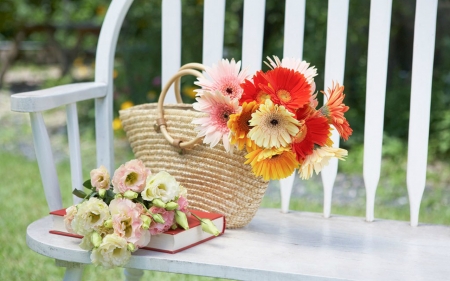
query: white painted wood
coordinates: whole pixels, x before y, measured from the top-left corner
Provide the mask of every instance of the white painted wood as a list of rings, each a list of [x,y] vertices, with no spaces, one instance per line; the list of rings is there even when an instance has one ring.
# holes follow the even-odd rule
[[[345,65],[345,58],[347,31],[348,14],[349,4],[349,0],[329,0],[328,5],[327,34],[324,77],[325,83],[325,90],[331,87],[333,81],[343,84]],[[331,204],[332,192],[335,180],[337,174],[338,162],[337,158],[332,158],[329,163],[321,172],[322,180],[324,188],[324,209],[323,214],[326,218],[330,217],[331,211]],[[339,147],[339,136],[338,131],[334,130],[331,138],[334,143],[334,147]],[[323,101],[326,102],[326,97]]]
[[[115,52],[118,36],[120,30],[125,16],[133,0],[116,0],[111,2],[104,20],[98,42],[98,46],[96,54],[96,58],[95,81],[106,84],[107,86],[105,98],[98,98],[95,100],[96,114],[96,125],[97,159],[97,166],[103,165],[112,173],[115,167],[114,162],[113,134],[112,127],[113,114],[112,110],[113,106],[113,78],[114,60]]]
[[[73,103],[66,106],[67,124],[68,140],[70,155],[71,178],[72,184],[72,189],[83,189],[82,163],[81,156],[80,138],[78,120],[78,116],[77,107],[75,103]],[[73,196],[73,203],[75,204],[79,203],[83,200],[77,196]]]
[[[450,273],[448,262],[450,255],[450,226],[422,225],[414,229],[406,222],[383,220],[367,223],[361,218],[335,216],[326,220],[319,214],[292,211],[282,216],[277,209],[259,209],[255,217],[248,226],[240,229],[226,230],[224,235],[176,254],[169,254],[140,250],[134,253],[127,267],[217,277],[241,280],[447,280]],[[51,218],[47,217],[31,224],[27,230],[27,242],[31,249],[46,256],[59,259],[63,258],[74,262],[89,263],[89,253],[78,248],[79,239],[56,235],[49,238],[48,230],[51,224]]]
[[[279,180],[281,199],[281,210],[284,214],[289,212],[289,207],[291,194],[295,179],[296,176],[298,176],[295,170],[293,174],[292,174],[288,177],[284,179]]]
[[[390,24],[391,20],[392,0],[382,0],[378,1],[371,1],[368,52],[367,66],[366,97],[365,128],[364,133],[364,158],[363,171],[366,193],[366,220],[370,222],[374,220],[374,208],[375,196],[380,176],[382,149],[384,114],[389,47]]]
[[[426,181],[426,173],[429,131],[432,79],[435,41],[436,32],[437,0],[418,0],[416,3],[416,10],[414,36],[412,73],[411,96],[410,116],[408,142],[408,156],[407,179],[407,185],[410,203],[411,226],[417,226],[421,201]]]
[[[303,50],[305,15],[305,0],[286,0],[284,34],[283,57],[291,57],[302,58]],[[297,175],[295,171],[292,175],[285,179],[280,180],[281,204],[282,213],[287,213],[289,209],[290,198],[295,178]]]
[[[244,15],[243,24],[242,59],[242,67],[247,69],[247,73],[252,74],[261,69],[263,58],[262,53],[264,29],[265,7],[265,0],[244,0],[243,15]]]
[[[79,263],[69,262],[62,260],[57,260],[59,259],[55,260],[55,265],[59,267],[65,267],[66,269],[63,279],[65,281],[75,281],[82,280],[83,269],[83,265]]]
[[[181,0],[163,0],[162,3],[162,77],[162,85],[164,86],[171,77],[177,72],[181,65]],[[167,92],[166,103],[176,103],[174,88],[173,87]]]
[[[50,211],[57,210],[62,208],[62,203],[60,189],[55,165],[53,161],[53,155],[49,138],[42,114],[33,112],[30,115],[31,126],[32,130],[36,156],[39,167],[42,183],[47,203]]]
[[[318,214],[295,212],[281,215],[279,210],[260,209],[250,224],[244,228],[226,231],[224,236],[174,255],[140,250],[133,254],[126,271],[128,280],[139,280],[143,269],[244,280],[445,280],[450,274],[448,264],[450,249],[450,227],[429,225],[412,228],[405,222],[377,220],[370,224],[359,218],[337,216],[327,219]],[[62,209],[59,185],[52,156],[51,148],[41,111],[63,105],[67,105],[69,144],[73,163],[72,175],[79,178],[81,165],[79,132],[75,102],[88,99],[96,99],[96,125],[98,165],[106,165],[111,173],[114,169],[114,160],[111,123],[112,117],[113,62],[118,33],[132,0],[113,0],[107,13],[98,44],[95,82],[68,85],[40,91],[15,95],[11,97],[13,111],[30,112],[36,152],[49,210]],[[408,188],[411,204],[411,225],[416,225],[426,174],[426,152],[429,121],[429,111],[424,117],[424,106],[429,109],[437,1],[418,0],[417,7],[414,53],[408,169]],[[368,116],[384,106],[386,69],[389,19],[391,0],[372,1],[371,16],[379,23],[371,22],[368,70]],[[348,0],[329,0],[325,78],[325,88],[330,87],[333,80],[343,83],[348,11]],[[52,224],[49,216],[31,224],[27,230],[27,245],[36,252],[69,264],[90,263],[89,253],[80,249],[78,239],[48,234]],[[250,71],[261,68],[265,0],[245,0],[244,7],[243,65],[250,67]],[[163,0],[163,70],[167,79],[180,68],[181,24],[181,0]],[[286,32],[284,56],[302,57],[301,43],[303,35],[294,35],[304,30],[304,1],[286,0]],[[337,169],[337,161],[322,172],[324,187],[324,216],[329,218],[331,211],[331,195]],[[376,166],[381,153],[367,156],[364,173],[366,184],[376,188],[379,176]],[[205,0],[205,15],[214,26],[222,12],[224,1]],[[368,125],[376,130],[365,132],[366,146],[381,146],[382,121],[376,119],[377,125]],[[288,212],[290,194],[294,180],[293,176],[280,181],[282,193],[282,212]],[[68,266],[67,280],[80,280],[81,268]],[[212,30],[224,29],[219,26],[210,30],[206,36],[216,36]],[[337,146],[339,141],[336,133],[333,137]],[[371,216],[368,211],[367,217],[373,219],[373,204]],[[203,57],[204,62],[210,59],[208,54]]]
[[[203,53],[202,62],[204,65],[211,66],[218,63],[223,57],[224,28],[225,18],[225,0],[205,0],[204,3],[203,36]]]
[[[11,96],[11,110],[19,112],[36,112],[43,111],[65,105],[76,102],[106,96],[106,83],[85,82],[87,83],[80,83],[64,85],[41,90],[27,92],[25,93],[15,94]]]
[[[127,268],[124,270],[125,280],[128,281],[137,281],[141,280],[142,276],[144,275],[144,273],[142,269]]]
[[[82,280],[83,269],[81,268],[67,268],[64,275],[63,281],[77,281]]]
[[[283,57],[294,57],[302,59],[303,55],[304,26],[305,24],[305,8],[306,0],[286,0],[285,12],[284,31]]]

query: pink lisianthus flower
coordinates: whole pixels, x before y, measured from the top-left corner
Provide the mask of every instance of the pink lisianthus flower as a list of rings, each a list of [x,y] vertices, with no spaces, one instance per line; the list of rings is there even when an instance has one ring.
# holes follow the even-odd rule
[[[180,196],[177,202],[178,204],[178,210],[187,214],[188,215],[190,213],[188,209],[188,201],[185,197],[181,196]]]
[[[144,163],[140,160],[134,159],[120,166],[115,172],[112,181],[114,193],[123,193],[129,190],[139,193],[142,192],[145,187],[147,176],[151,174],[150,170],[145,167]]]
[[[238,99],[241,97],[243,90],[240,86],[248,77],[245,69],[241,71],[241,61],[236,62],[233,58],[230,62],[228,59],[222,59],[218,64],[211,67],[206,66],[205,68],[206,76],[209,78],[198,78],[198,80],[195,84],[202,87],[201,95],[203,91],[212,92],[218,91],[224,96],[226,96],[233,100]]]
[[[71,225],[72,222],[74,218],[77,213],[77,207],[75,205],[68,207],[66,210],[66,214],[64,217],[64,223],[66,228],[69,233],[76,233],[73,229]]]
[[[150,225],[149,230],[151,235],[156,235],[162,233],[166,231],[171,227],[174,222],[174,216],[175,212],[173,211],[168,211],[163,208],[156,207],[152,207],[148,210],[153,214],[160,214],[163,218],[165,222],[164,223],[164,224],[160,223],[156,223],[154,220]]]
[[[99,168],[91,170],[90,175],[91,181],[91,185],[96,188],[96,192],[102,189],[108,190],[110,187],[110,176],[106,168],[103,165],[99,167]]]
[[[110,202],[109,209],[111,214],[114,232],[117,235],[126,239],[127,241],[132,243],[139,247],[146,246],[150,240],[150,236],[148,231],[141,228],[143,222],[140,216],[145,212],[141,204],[137,204],[128,199],[121,198],[117,198]]]
[[[194,119],[191,123],[199,125],[195,129],[198,133],[197,137],[205,137],[203,141],[206,144],[210,144],[210,148],[218,144],[222,139],[225,150],[229,151],[232,149],[229,138],[230,130],[227,125],[230,115],[239,112],[239,104],[238,100],[232,100],[228,97],[216,91],[217,92],[204,92],[204,94],[196,98],[197,102],[193,103],[193,108],[201,112],[208,113],[208,116]]]

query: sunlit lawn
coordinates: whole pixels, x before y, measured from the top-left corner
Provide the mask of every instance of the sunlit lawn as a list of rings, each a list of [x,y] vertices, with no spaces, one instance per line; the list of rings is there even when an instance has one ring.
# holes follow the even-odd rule
[[[2,232],[0,236],[0,251],[2,264],[0,268],[0,280],[61,280],[63,273],[63,269],[56,267],[53,260],[33,252],[26,246],[25,239],[26,228],[29,223],[47,214],[48,210],[46,205],[38,170],[36,162],[17,154],[0,152],[0,177],[3,183],[0,189],[0,212],[1,216],[0,225]],[[382,172],[384,176],[390,176],[390,181],[381,181],[377,194],[376,217],[388,219],[408,220],[409,206],[406,201],[398,203],[397,198],[405,196],[404,172],[396,161],[386,161]],[[448,206],[448,184],[449,166],[431,173],[429,177],[437,185],[426,189],[421,210],[420,222],[450,224],[450,210]],[[290,209],[322,212],[322,205],[321,201],[322,191],[318,178],[309,182],[302,182],[302,188],[310,195],[303,197],[294,196]],[[346,215],[365,216],[365,204],[362,186],[352,204],[334,203],[332,209],[332,214]],[[121,269],[107,270],[89,265],[85,269],[83,280],[123,280],[123,274]],[[185,275],[154,272],[146,272],[145,277],[151,280],[211,280],[215,278],[209,278]],[[62,174],[60,181],[61,186],[70,186],[69,169],[68,161],[64,160],[58,164],[57,170]],[[275,185],[271,185],[271,198],[264,198],[262,206],[280,208],[279,195]],[[349,173],[360,173],[360,164],[350,158],[347,164],[342,165],[342,170]],[[85,177],[94,164],[92,147],[85,150],[83,154],[89,159],[84,163]],[[131,153],[124,147],[119,154],[116,163],[121,163],[132,157]],[[71,201],[70,187],[63,190],[64,203],[67,207]],[[361,150],[354,150],[355,159],[360,156]]]

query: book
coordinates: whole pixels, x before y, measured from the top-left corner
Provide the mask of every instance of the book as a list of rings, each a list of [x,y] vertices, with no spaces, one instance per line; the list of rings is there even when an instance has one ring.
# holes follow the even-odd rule
[[[202,230],[200,223],[194,216],[191,215],[186,218],[188,218],[189,229],[185,230],[179,227],[173,230],[171,229],[163,233],[156,235],[152,235],[149,244],[141,249],[149,250],[174,254],[210,240],[217,237]],[[64,216],[66,213],[66,209],[61,209],[49,213],[53,218],[53,227],[49,232],[53,234],[68,236],[82,239],[82,236],[68,232],[65,227],[64,220]],[[220,214],[204,212],[195,210],[189,210],[200,218],[210,219],[215,225],[220,232],[219,236],[225,232],[226,221],[224,216]]]

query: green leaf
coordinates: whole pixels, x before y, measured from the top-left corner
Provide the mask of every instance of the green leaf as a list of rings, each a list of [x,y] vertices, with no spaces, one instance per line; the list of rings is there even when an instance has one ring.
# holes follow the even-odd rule
[[[83,199],[86,198],[87,194],[83,191],[78,189],[74,189],[72,192],[72,194],[78,197]]]
[[[86,180],[83,184],[83,186],[89,189],[93,190],[95,189],[91,184],[91,180],[89,179],[90,180]]]

